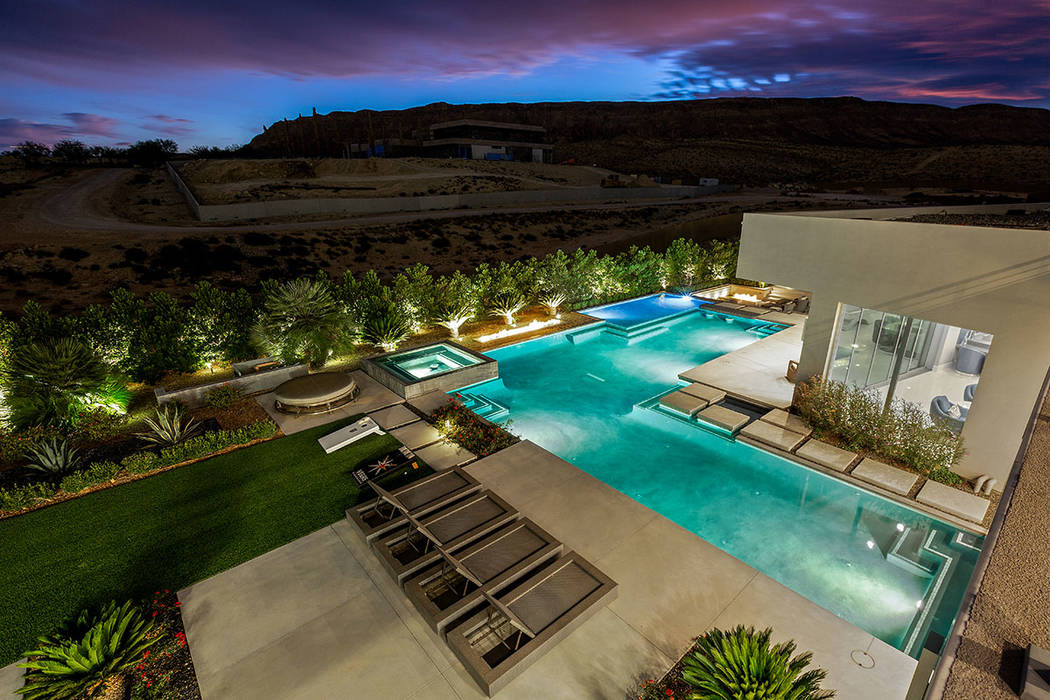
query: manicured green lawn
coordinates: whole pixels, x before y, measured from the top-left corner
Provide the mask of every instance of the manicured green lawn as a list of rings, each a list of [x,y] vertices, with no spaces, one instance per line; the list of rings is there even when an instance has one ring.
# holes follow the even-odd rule
[[[326,456],[315,440],[348,421],[343,421],[244,449],[0,522],[0,666],[12,662],[33,645],[34,639],[86,605],[147,595],[164,588],[175,590],[225,570],[338,520],[359,494],[350,472],[362,463],[399,446],[392,436],[373,436]],[[431,471],[423,465],[413,476],[420,476]],[[392,474],[389,479],[402,482],[410,479]]]

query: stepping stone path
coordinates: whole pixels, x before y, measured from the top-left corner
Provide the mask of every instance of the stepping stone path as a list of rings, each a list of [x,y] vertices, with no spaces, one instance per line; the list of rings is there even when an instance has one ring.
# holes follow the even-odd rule
[[[420,420],[419,416],[402,404],[398,404],[370,414],[369,415],[381,428],[388,431],[395,428]]]
[[[812,438],[796,450],[797,455],[817,464],[843,473],[858,457],[855,453]]]
[[[791,452],[796,448],[806,439],[803,435],[763,421],[754,421],[743,428],[739,434],[763,443],[771,445],[787,452]]]
[[[694,382],[683,387],[680,391],[691,396],[705,400],[707,404],[714,404],[725,399],[726,395],[724,391],[709,386],[701,383]]]
[[[416,455],[436,471],[440,471],[463,465],[473,460],[477,457],[471,452],[450,442],[444,441],[423,448],[416,451]]]
[[[916,496],[917,501],[972,522],[979,523],[983,522],[989,506],[989,501],[980,497],[932,480],[927,481]]]
[[[689,394],[682,390],[679,390],[660,398],[660,404],[664,407],[686,415],[691,417],[708,405],[709,401]]]
[[[908,494],[918,480],[918,475],[905,471],[870,458],[864,458],[851,473],[851,474],[859,479],[883,488],[894,493],[904,495]]]
[[[442,436],[438,430],[426,422],[418,421],[389,431],[389,434],[394,437],[410,449],[418,451],[418,448],[437,442]]]
[[[812,429],[806,421],[799,416],[787,412],[781,409],[774,409],[762,416],[761,420],[778,426],[807,437],[812,434]]]
[[[723,406],[716,405],[710,406],[699,412],[698,417],[707,422],[731,432],[735,432],[747,424],[750,419],[749,416],[730,409]]]

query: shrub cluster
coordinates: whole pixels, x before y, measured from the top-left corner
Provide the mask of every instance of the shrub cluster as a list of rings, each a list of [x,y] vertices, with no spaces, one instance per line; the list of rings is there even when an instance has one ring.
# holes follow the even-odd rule
[[[64,477],[59,484],[41,482],[0,489],[0,513],[14,513],[43,503],[63,493],[71,495],[125,476],[146,474],[170,466],[191,460],[207,457],[227,448],[248,443],[254,440],[272,438],[277,430],[275,424],[269,421],[261,421],[240,428],[210,432],[162,449],[158,452],[148,451],[137,452],[123,459],[119,465],[113,462],[98,462]]]
[[[542,258],[479,265],[471,274],[433,275],[425,264],[414,265],[385,284],[374,271],[332,279],[323,273],[311,280],[261,282],[261,293],[254,297],[244,288],[226,292],[205,281],[193,288],[188,305],[165,293],[156,291],[143,298],[121,288],[112,293],[110,303],[91,305],[80,314],[53,318],[36,301],[27,302],[17,323],[0,318],[0,372],[4,372],[14,350],[37,343],[70,339],[93,349],[104,365],[136,381],[154,382],[166,373],[193,372],[213,362],[248,359],[261,349],[271,354],[323,363],[329,353],[364,340],[376,345],[395,345],[409,333],[431,326],[455,324],[458,318],[479,318],[510,301],[528,306],[557,297],[570,309],[631,297],[662,289],[696,288],[727,279],[734,273],[737,243],[716,241],[703,246],[687,239],[674,240],[665,253],[635,247],[615,255],[599,255],[594,250],[558,251]]]
[[[225,409],[230,407],[236,403],[242,396],[241,391],[235,387],[228,384],[224,384],[205,394],[205,402],[207,406],[218,409]]]
[[[518,438],[503,427],[489,422],[477,416],[474,412],[451,399],[447,403],[434,411],[431,415],[431,420],[446,438],[480,457],[492,454],[517,442]]]
[[[961,483],[961,478],[950,469],[964,454],[963,440],[943,424],[933,419],[919,405],[898,399],[886,411],[882,399],[875,392],[817,377],[799,386],[795,406],[819,436],[836,438],[852,451],[864,451],[888,460],[902,463],[930,478],[948,483]]]

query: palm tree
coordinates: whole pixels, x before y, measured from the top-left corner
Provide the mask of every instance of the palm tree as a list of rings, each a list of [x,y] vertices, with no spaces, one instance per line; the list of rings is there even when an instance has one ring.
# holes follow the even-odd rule
[[[514,291],[505,291],[495,295],[492,300],[491,307],[493,312],[499,316],[503,316],[508,326],[515,326],[515,315],[525,307],[525,301],[521,295]]]
[[[438,324],[448,329],[451,333],[453,338],[459,338],[459,330],[462,325],[474,317],[474,304],[468,300],[461,300],[459,301],[451,301],[443,305],[436,313],[435,317]]]
[[[110,370],[92,347],[83,342],[69,338],[62,338],[35,342],[15,348],[6,373],[9,384],[8,400],[10,404],[12,422],[20,428],[35,425],[61,425],[72,421],[79,409],[92,402],[112,387],[108,377]]]
[[[327,285],[308,279],[298,279],[279,285],[268,294],[263,305],[263,311],[253,330],[254,339],[268,354],[277,356],[287,363],[306,361],[313,367],[321,367],[331,354],[349,343],[349,322],[332,295]]]
[[[695,700],[825,700],[834,696],[834,692],[820,689],[820,685],[827,673],[822,669],[804,670],[812,661],[812,654],[808,652],[792,657],[797,647],[793,640],[772,646],[770,642],[772,630],[767,628],[759,633],[752,627],[738,626],[729,632],[713,629],[697,640],[696,650],[688,654],[683,661],[682,678],[696,689],[691,696]]]

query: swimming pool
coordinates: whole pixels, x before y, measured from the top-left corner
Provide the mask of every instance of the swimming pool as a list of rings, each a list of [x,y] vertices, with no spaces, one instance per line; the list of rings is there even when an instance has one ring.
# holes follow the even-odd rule
[[[595,307],[580,312],[606,321],[611,324],[626,328],[631,328],[658,319],[662,319],[694,310],[702,305],[711,303],[710,301],[698,299],[691,296],[663,293],[659,293],[621,302]]]
[[[447,343],[440,343],[387,356],[377,363],[410,381],[431,377],[481,363],[483,360],[458,349]]]
[[[678,384],[677,373],[755,341],[762,322],[710,314],[672,312],[662,324],[648,318],[644,323],[657,333],[626,342],[616,328],[601,326],[578,329],[488,352],[499,364],[500,378],[457,391],[473,409],[497,421],[512,420],[512,431],[535,442],[843,618],[916,657],[930,629],[946,635],[955,616],[983,540],[930,517],[774,455],[637,404]]]

